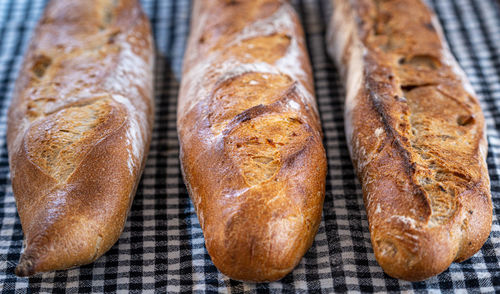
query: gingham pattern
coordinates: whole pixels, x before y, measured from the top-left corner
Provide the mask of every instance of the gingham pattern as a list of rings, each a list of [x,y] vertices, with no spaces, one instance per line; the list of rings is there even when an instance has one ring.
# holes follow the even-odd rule
[[[336,70],[326,54],[324,38],[329,8],[328,0],[301,0],[293,1],[303,21],[313,66],[319,107],[323,124],[329,167],[322,223],[313,245],[296,269],[281,281],[267,284],[248,284],[231,280],[219,273],[211,262],[204,245],[202,232],[180,175],[176,129],[176,102],[179,84],[178,80],[189,24],[190,1],[168,0],[143,0],[144,9],[151,18],[158,48],[156,76],[156,118],[152,145],[146,168],[123,233],[115,246],[95,263],[75,269],[40,275],[30,279],[16,278],[13,273],[22,247],[22,232],[9,180],[7,153],[5,140],[6,110],[10,100],[13,86],[27,42],[46,1],[42,0],[0,0],[0,293],[45,292],[172,292],[229,292],[233,293],[248,292],[371,292],[402,291],[411,292],[467,290],[489,292],[500,291],[500,226],[498,216],[500,212],[500,31],[500,5],[494,0],[433,0],[429,3],[437,12],[453,52],[468,75],[481,100],[488,126],[489,155],[488,160],[495,214],[491,235],[481,251],[472,258],[460,264],[454,264],[444,273],[425,282],[411,283],[393,279],[384,274],[375,261],[370,242],[367,220],[360,189],[349,158],[343,130],[343,90]]]

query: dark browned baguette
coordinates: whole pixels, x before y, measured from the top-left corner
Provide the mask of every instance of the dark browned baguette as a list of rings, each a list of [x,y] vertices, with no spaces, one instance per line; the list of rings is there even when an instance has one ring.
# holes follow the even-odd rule
[[[181,148],[180,155],[184,179],[198,216],[204,234],[206,247],[214,263],[220,271],[234,279],[249,281],[270,281],[280,279],[294,268],[311,245],[320,223],[325,186],[326,164],[319,119],[315,103],[311,69],[305,47],[303,33],[297,16],[288,2],[276,0],[234,1],[194,1],[191,31],[185,59],[178,109],[178,130]]]
[[[67,268],[92,262],[106,252],[116,241],[121,233],[143,169],[151,137],[153,117],[153,102],[152,69],[154,57],[150,26],[137,0],[52,0],[46,8],[33,37],[17,81],[13,99],[8,116],[8,146],[13,190],[25,237],[25,250],[16,269],[17,276],[28,276],[40,272]]]
[[[334,12],[330,27],[328,45],[332,56],[337,62],[345,82],[346,90],[345,115],[346,135],[352,159],[362,184],[374,252],[377,260],[386,273],[394,277],[413,281],[426,279],[447,269],[453,261],[463,261],[479,250],[489,235],[492,218],[492,207],[486,161],[487,147],[484,118],[477,99],[465,76],[448,49],[439,24],[432,12],[419,0],[333,0]]]

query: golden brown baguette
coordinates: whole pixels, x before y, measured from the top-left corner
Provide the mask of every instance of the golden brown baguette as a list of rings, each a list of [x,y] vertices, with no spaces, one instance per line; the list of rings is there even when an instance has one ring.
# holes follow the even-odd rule
[[[207,250],[218,269],[233,279],[249,281],[270,281],[280,279],[294,268],[311,245],[320,222],[325,185],[326,165],[319,118],[316,108],[311,70],[298,18],[289,2],[274,0],[240,1],[194,1],[193,20],[185,60],[178,109],[178,131],[181,149],[180,154],[184,179],[203,230]]]
[[[48,5],[33,37],[17,81],[13,99],[8,116],[8,146],[13,190],[25,237],[25,250],[16,269],[16,275],[27,276],[40,272],[67,268],[92,262],[106,252],[116,241],[121,233],[144,166],[151,137],[153,117],[153,100],[152,71],[154,56],[149,24],[137,0],[52,0]]]
[[[484,119],[477,99],[465,76],[448,49],[437,19],[421,0],[334,0],[334,13],[331,21],[328,44],[331,54],[339,66],[346,87],[345,118],[346,135],[352,159],[362,185],[375,257],[386,273],[394,277],[413,281],[426,279],[447,269],[452,261],[463,261],[479,250],[489,235],[492,219],[492,207],[486,162],[487,148]]]

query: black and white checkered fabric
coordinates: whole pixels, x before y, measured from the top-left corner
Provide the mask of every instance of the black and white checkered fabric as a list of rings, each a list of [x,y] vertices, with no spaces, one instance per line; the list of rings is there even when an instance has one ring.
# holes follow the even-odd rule
[[[313,245],[294,271],[279,282],[263,284],[249,284],[231,280],[216,270],[205,248],[202,232],[180,175],[178,144],[176,129],[176,104],[183,53],[189,27],[190,1],[172,0],[142,0],[144,8],[151,19],[158,50],[156,77],[156,119],[150,155],[123,233],[111,250],[93,264],[69,270],[43,274],[29,279],[16,277],[13,270],[20,256],[23,235],[10,184],[6,144],[6,112],[21,61],[33,28],[45,5],[45,0],[0,0],[0,293],[41,292],[45,293],[116,292],[184,293],[201,292],[257,293],[306,292],[322,293],[345,292],[433,292],[472,291],[491,292],[500,291],[500,28],[500,4],[495,0],[429,0],[429,4],[436,10],[453,52],[468,75],[481,100],[487,123],[489,148],[488,161],[494,208],[493,228],[490,237],[479,253],[461,264],[454,264],[445,272],[424,282],[411,283],[391,278],[384,274],[374,258],[360,186],[356,179],[346,146],[343,121],[343,90],[335,67],[326,55],[325,38],[329,7],[328,0],[301,0],[293,1],[303,21],[314,72],[317,97],[323,125],[329,168],[322,222]]]

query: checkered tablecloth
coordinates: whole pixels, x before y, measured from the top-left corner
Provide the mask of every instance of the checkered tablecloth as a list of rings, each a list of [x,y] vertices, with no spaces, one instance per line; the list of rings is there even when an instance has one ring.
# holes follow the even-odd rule
[[[180,175],[178,144],[176,129],[176,106],[183,53],[189,28],[190,1],[170,0],[142,0],[143,5],[152,22],[158,53],[156,63],[156,116],[152,145],[146,168],[122,235],[109,252],[92,264],[74,269],[43,274],[29,279],[16,277],[13,272],[21,253],[23,236],[10,184],[6,140],[6,114],[14,84],[27,43],[46,2],[42,0],[0,0],[0,293],[42,292],[46,293],[129,292],[190,293],[194,292],[263,293],[296,293],[369,292],[433,292],[474,291],[491,292],[500,291],[500,65],[500,4],[495,0],[430,0],[429,4],[435,9],[443,26],[452,51],[468,75],[481,101],[488,126],[488,161],[494,209],[493,225],[491,235],[479,253],[461,264],[454,264],[445,272],[424,282],[411,283],[391,278],[383,273],[374,258],[360,186],[355,176],[345,142],[343,118],[343,90],[336,68],[326,54],[325,35],[330,9],[329,0],[297,0],[293,2],[301,17],[305,30],[314,73],[316,90],[323,127],[329,167],[322,221],[314,243],[295,270],[279,282],[263,284],[251,284],[234,281],[219,273],[212,263],[205,248],[202,232]]]

